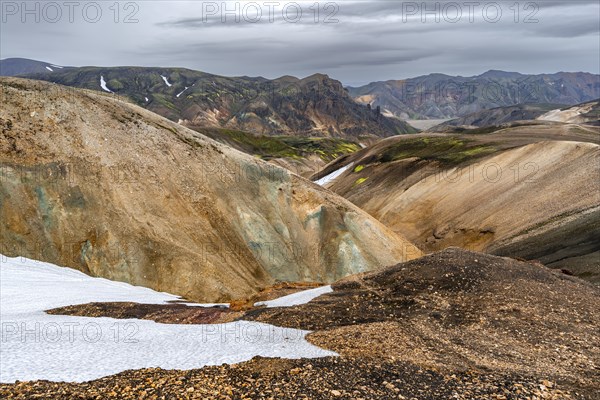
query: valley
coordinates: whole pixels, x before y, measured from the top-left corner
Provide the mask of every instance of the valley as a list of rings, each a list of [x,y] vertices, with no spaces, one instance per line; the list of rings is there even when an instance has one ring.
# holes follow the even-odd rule
[[[321,73],[304,78],[229,78],[181,68],[127,67],[66,67],[30,62],[8,65],[25,68],[25,77],[0,77],[0,285],[2,327],[0,397],[9,399],[190,398],[540,399],[597,399],[600,378],[600,187],[600,132],[597,100],[587,101],[595,87],[586,73],[544,76],[544,85],[564,81],[578,88],[560,96],[548,89],[542,103],[492,103],[408,105],[396,103],[404,112],[393,112],[370,92],[354,100],[355,91]],[[520,76],[495,70],[477,79],[502,79],[510,88]],[[397,117],[432,118],[405,121]]]
[[[597,283],[600,271],[598,261],[598,204],[597,178],[600,174],[599,131],[594,127],[581,127],[577,125],[532,123],[505,127],[483,134],[460,134],[428,133],[387,139],[329,165],[323,172],[351,166],[326,187],[348,199],[394,230],[401,233],[426,252],[441,250],[449,246],[454,246],[508,256],[539,260],[550,266],[564,268]],[[580,257],[590,260],[587,264]]]

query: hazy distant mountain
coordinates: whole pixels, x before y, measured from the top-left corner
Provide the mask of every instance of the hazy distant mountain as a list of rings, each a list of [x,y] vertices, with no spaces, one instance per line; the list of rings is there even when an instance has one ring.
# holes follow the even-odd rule
[[[521,104],[512,106],[500,107],[481,111],[447,121],[433,127],[427,130],[434,132],[447,132],[462,131],[455,128],[461,128],[465,129],[498,126],[518,121],[523,121],[534,120],[550,111],[560,109],[565,105],[549,104]]]
[[[15,76],[29,74],[51,72],[57,71],[66,67],[51,64],[46,62],[22,58],[8,58],[6,59],[0,60],[0,76]]]
[[[405,119],[436,119],[460,117],[487,109],[527,103],[572,105],[600,98],[600,76],[588,73],[564,73],[533,75],[525,75],[518,73],[491,70],[481,75],[472,77],[450,76],[442,74],[433,74],[405,80],[395,80],[376,82],[360,87],[349,87],[349,92],[358,102],[380,108],[385,115],[392,115]]]
[[[384,137],[416,131],[405,122],[383,116],[378,109],[358,104],[351,98],[340,82],[319,73],[303,79],[287,76],[272,80],[259,77],[225,77],[181,68],[103,67],[84,67],[26,75],[31,78],[59,83],[64,85],[115,93],[129,98],[139,105],[175,121],[180,121],[187,125],[234,129],[265,135],[285,135],[339,137],[356,139],[362,137]]]

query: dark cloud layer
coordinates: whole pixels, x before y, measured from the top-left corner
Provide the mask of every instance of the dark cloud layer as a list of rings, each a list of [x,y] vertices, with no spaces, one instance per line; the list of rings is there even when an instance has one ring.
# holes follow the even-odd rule
[[[119,14],[115,13],[113,2],[99,2],[102,14],[98,21],[93,21],[95,7],[88,1],[79,2],[70,22],[67,9],[55,22],[52,8],[44,9],[44,3],[29,1],[27,7],[37,13],[23,15],[22,2],[2,2],[0,33],[0,57],[26,57],[67,65],[104,65],[181,66],[224,75],[260,75],[272,78],[284,75],[308,76],[316,72],[326,73],[347,83],[355,85],[377,80],[397,79],[437,72],[472,76],[491,68],[531,73],[566,71],[600,72],[600,6],[596,0],[560,2],[556,1],[520,2],[517,14],[514,7],[515,1],[481,1],[471,8],[464,1],[448,2],[351,1],[320,2],[318,16],[311,7],[315,2],[280,2],[269,19],[269,5],[263,1],[238,3],[237,10],[246,10],[247,14],[227,14],[223,22],[221,1],[154,1],[119,2]],[[296,18],[296,3],[302,8],[302,18]],[[227,10],[235,10],[236,3],[228,1]],[[439,10],[434,14],[421,12],[424,3],[426,10]],[[457,4],[462,11],[461,19],[456,13]],[[258,18],[256,5],[263,14]]]

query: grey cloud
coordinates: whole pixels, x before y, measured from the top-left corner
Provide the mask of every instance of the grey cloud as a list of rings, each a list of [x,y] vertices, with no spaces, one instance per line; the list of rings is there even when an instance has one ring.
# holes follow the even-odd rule
[[[140,23],[129,25],[104,21],[100,24],[73,23],[41,24],[22,24],[14,21],[0,26],[0,57],[26,57],[69,65],[102,65],[180,66],[223,75],[245,75],[275,77],[286,75],[308,76],[316,72],[326,73],[346,83],[359,84],[377,80],[399,79],[436,72],[466,76],[480,73],[488,69],[503,69],[527,73],[583,70],[598,73],[600,68],[598,41],[600,5],[595,1],[539,2],[538,24],[514,23],[509,8],[515,1],[501,2],[506,11],[500,23],[487,23],[480,18],[474,23],[464,20],[458,23],[434,22],[421,23],[417,18],[404,23],[401,18],[402,7],[399,1],[339,1],[338,24],[315,24],[309,17],[296,24],[287,23],[279,17],[273,24],[263,18],[261,23],[223,23],[215,17],[204,23],[198,11],[198,2],[140,1]],[[303,3],[307,7],[315,2]]]
[[[578,20],[562,21],[558,23],[550,25],[544,25],[536,29],[532,29],[531,32],[540,36],[550,38],[575,38],[588,35],[595,35],[596,37],[600,36],[600,21],[597,17],[591,16],[591,18],[582,21]]]

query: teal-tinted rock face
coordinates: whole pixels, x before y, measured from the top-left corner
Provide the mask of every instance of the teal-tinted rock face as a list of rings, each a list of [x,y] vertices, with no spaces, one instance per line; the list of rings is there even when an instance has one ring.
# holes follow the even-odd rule
[[[64,101],[59,92],[43,92],[47,85],[20,80],[0,80],[6,105],[0,111],[1,120],[19,121],[2,130],[0,144],[0,167],[7,171],[0,185],[0,240],[7,249],[6,255],[22,255],[76,268],[91,274],[182,295],[194,300],[217,301],[248,296],[279,281],[331,281],[351,273],[378,268],[405,260],[404,240],[343,199],[285,170],[234,150],[140,108],[100,95],[69,92],[69,101]],[[54,164],[56,172],[33,175],[29,170],[42,169]]]
[[[38,206],[38,210],[42,218],[43,223],[46,228],[50,229],[52,224],[53,206],[49,202],[46,193],[45,188],[38,186],[34,189],[37,196]]]

